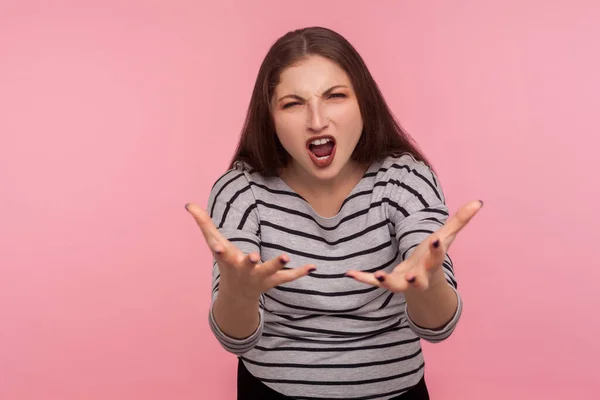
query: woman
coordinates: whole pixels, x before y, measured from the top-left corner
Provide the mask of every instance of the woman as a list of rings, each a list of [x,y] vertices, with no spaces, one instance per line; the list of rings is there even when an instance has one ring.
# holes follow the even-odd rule
[[[194,204],[185,205],[200,227],[216,261],[213,265],[213,294],[209,317],[210,327],[225,349],[238,356],[238,399],[428,399],[420,339],[435,342],[446,339],[456,327],[462,308],[451,261],[446,252],[456,235],[481,208],[481,201],[470,202],[449,219],[440,182],[424,157],[397,124],[360,55],[342,36],[328,29],[315,27],[290,32],[274,43],[260,67],[240,141],[229,170],[218,179],[212,189],[207,211]]]

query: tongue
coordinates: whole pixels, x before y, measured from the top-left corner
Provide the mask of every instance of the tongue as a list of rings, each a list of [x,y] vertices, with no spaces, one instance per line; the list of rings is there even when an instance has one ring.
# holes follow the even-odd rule
[[[320,145],[312,145],[310,146],[310,150],[318,157],[322,157],[330,155],[332,153],[334,145],[332,142],[328,142],[328,143]]]

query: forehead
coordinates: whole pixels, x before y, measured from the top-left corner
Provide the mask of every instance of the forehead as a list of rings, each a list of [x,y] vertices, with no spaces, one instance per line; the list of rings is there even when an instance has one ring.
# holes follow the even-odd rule
[[[304,94],[308,95],[322,92],[335,85],[345,85],[351,88],[351,83],[345,71],[336,63],[326,58],[318,56],[311,56],[287,68],[281,73],[279,83],[276,89],[276,94],[286,94],[283,92],[293,92],[300,95]]]

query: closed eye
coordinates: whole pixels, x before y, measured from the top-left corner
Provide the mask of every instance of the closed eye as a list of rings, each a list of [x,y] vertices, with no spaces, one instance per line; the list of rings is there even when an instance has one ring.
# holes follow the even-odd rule
[[[329,96],[331,98],[343,98],[347,97],[346,94],[342,93],[334,93]]]
[[[287,103],[282,106],[282,109],[285,109],[290,108],[296,105],[297,105],[301,104],[297,102],[289,102],[291,103]]]

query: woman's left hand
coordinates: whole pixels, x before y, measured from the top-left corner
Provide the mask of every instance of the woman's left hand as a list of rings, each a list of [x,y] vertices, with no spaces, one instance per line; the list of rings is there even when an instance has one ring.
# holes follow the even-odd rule
[[[423,291],[446,281],[442,266],[447,251],[459,232],[463,229],[482,207],[483,203],[477,200],[468,203],[463,206],[452,216],[448,219],[445,225],[429,236],[418,245],[408,258],[394,268],[392,272],[388,274],[382,270],[374,273],[368,273],[354,270],[348,271],[346,275],[364,283],[386,288],[394,292],[403,292],[412,287]]]

